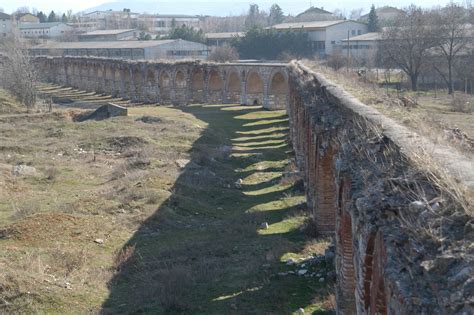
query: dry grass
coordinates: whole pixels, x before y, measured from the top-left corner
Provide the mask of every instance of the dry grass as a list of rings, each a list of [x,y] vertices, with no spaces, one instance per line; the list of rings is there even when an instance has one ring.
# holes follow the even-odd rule
[[[435,95],[434,91],[422,92],[412,92],[408,91],[398,92],[395,90],[382,88],[377,85],[372,83],[365,77],[360,77],[354,72],[348,72],[344,69],[335,71],[327,67],[316,61],[305,60],[304,64],[317,72],[322,74],[335,83],[340,85],[347,91],[356,97],[362,102],[370,106],[374,107],[385,115],[392,118],[416,132],[435,141],[433,142],[449,145],[467,154],[472,154],[473,147],[467,147],[456,142],[446,138],[444,130],[447,129],[459,128],[468,134],[471,138],[474,137],[474,113],[457,113],[453,112],[452,98],[440,91]],[[472,108],[474,96],[459,94],[455,97],[461,101],[464,107],[467,101]],[[414,100],[418,105],[414,107],[409,107],[403,106],[402,97],[408,97]]]

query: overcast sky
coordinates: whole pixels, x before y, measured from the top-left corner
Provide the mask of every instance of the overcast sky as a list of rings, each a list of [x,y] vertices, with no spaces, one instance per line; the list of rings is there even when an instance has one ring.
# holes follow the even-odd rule
[[[219,1],[213,0],[209,1],[203,0],[141,0],[137,1],[127,1],[127,6],[133,9],[134,3],[141,2],[142,6],[136,6],[142,8],[145,2],[150,5],[150,12],[176,13],[190,14],[190,10],[196,14],[216,14],[220,15],[239,14],[244,12],[250,3],[255,3],[259,4],[260,8],[267,10],[272,3],[277,3],[281,6],[285,13],[296,14],[303,11],[309,7],[311,2],[312,6],[322,7],[331,11],[337,8],[349,12],[353,9],[364,8],[367,12],[373,2],[377,7],[387,5],[403,7],[415,2],[418,6],[429,7],[448,4],[449,0],[348,0],[331,1],[303,0],[225,0]],[[0,6],[6,13],[10,13],[19,7],[25,6],[48,12],[52,10],[56,12],[66,12],[69,8],[76,12],[98,6],[104,3],[117,2],[112,0],[82,0],[76,1],[54,0],[1,0]],[[457,2],[461,2],[464,0],[458,0]],[[168,12],[171,10],[175,12]]]

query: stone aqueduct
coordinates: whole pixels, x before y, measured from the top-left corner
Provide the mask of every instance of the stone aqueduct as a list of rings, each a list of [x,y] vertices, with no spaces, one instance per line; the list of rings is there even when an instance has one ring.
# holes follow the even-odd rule
[[[266,109],[285,109],[288,101],[288,78],[285,64],[220,64],[192,62],[175,63],[171,64],[154,62],[120,60],[97,58],[78,58],[73,57],[57,58],[40,57],[36,59],[40,68],[45,67],[44,78],[48,81],[81,89],[103,93],[137,102],[183,105],[192,103],[223,104],[227,103],[248,105],[255,104],[263,105]]]
[[[295,158],[305,183],[307,202],[319,233],[335,235],[337,280],[336,293],[338,314],[474,314],[474,268],[472,258],[460,244],[471,244],[474,237],[474,222],[461,211],[443,213],[443,204],[430,203],[414,208],[410,205],[415,199],[434,200],[442,194],[437,185],[424,175],[412,161],[409,152],[419,150],[419,144],[413,142],[413,133],[355,99],[317,74],[299,64],[286,65],[211,64],[187,63],[167,64],[98,59],[40,57],[36,61],[46,80],[87,90],[107,93],[137,101],[179,104],[198,103],[221,103],[262,104],[267,108],[286,108],[290,119],[290,137],[295,153]],[[456,160],[455,167],[462,166],[460,182],[474,182],[472,161],[462,161],[452,154],[447,160]],[[424,195],[413,195],[413,187],[420,187]],[[444,235],[441,241],[429,233]],[[430,154],[436,159],[438,146]],[[444,157],[452,152],[443,150]],[[433,213],[435,207],[440,209]]]

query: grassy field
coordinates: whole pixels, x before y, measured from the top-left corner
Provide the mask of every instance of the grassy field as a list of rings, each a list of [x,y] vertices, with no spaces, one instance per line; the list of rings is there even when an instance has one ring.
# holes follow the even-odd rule
[[[23,313],[80,314],[88,313],[207,314],[289,314],[301,308],[312,314],[332,313],[334,308],[333,283],[327,276],[333,269],[324,262],[309,265],[307,259],[315,254],[322,254],[329,240],[312,238],[303,231],[308,220],[300,184],[284,173],[294,169],[288,144],[288,119],[283,111],[265,112],[261,108],[226,105],[196,105],[181,108],[148,106],[129,108],[129,116],[100,121],[74,122],[74,118],[80,111],[76,109],[57,109],[52,113],[0,115],[0,307],[0,313]],[[57,87],[43,86],[43,91],[53,95],[100,103],[105,97]],[[29,172],[13,175],[12,168],[23,164]],[[291,274],[303,268],[309,270],[304,277]],[[296,265],[288,266],[285,262],[290,258],[297,259]],[[268,223],[268,229],[261,228],[262,223]]]

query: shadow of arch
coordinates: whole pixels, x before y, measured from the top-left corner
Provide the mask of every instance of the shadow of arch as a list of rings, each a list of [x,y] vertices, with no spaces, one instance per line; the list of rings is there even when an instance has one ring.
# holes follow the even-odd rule
[[[264,82],[259,73],[255,71],[252,71],[248,74],[246,82],[247,98],[247,105],[262,105],[264,100]]]

